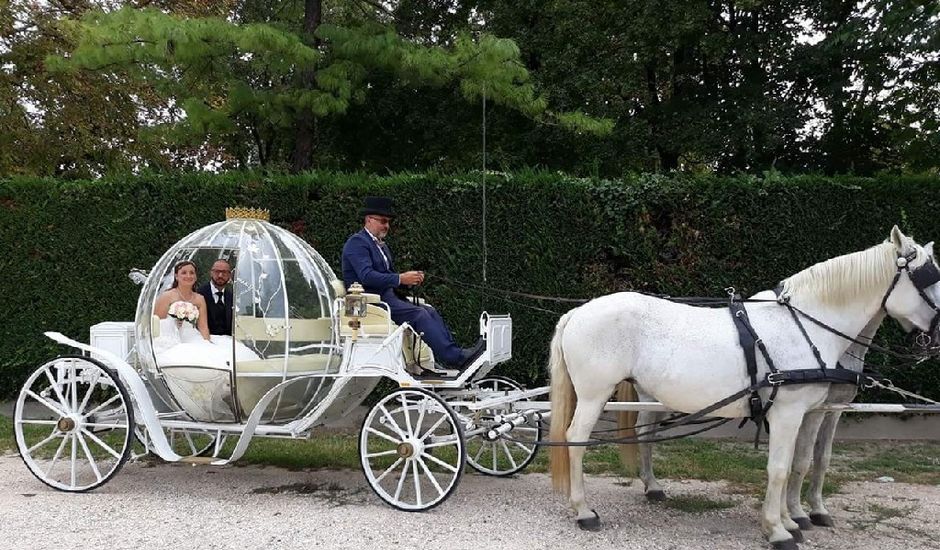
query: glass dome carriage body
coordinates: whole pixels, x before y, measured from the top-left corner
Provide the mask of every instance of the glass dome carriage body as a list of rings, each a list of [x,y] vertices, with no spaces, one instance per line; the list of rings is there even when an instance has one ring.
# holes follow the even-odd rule
[[[320,417],[334,417],[345,412],[316,409],[344,409],[358,404],[374,385],[376,380],[339,378],[342,356],[333,303],[344,290],[329,265],[309,244],[290,232],[259,219],[235,218],[207,226],[186,236],[167,251],[154,266],[140,294],[136,315],[137,366],[166,412],[181,412],[199,422],[244,422],[265,393],[278,384],[296,378],[268,405],[261,418],[262,423],[284,423],[312,413]],[[211,345],[179,321],[162,321],[155,316],[155,300],[172,286],[175,265],[184,260],[195,262],[199,285],[208,283],[211,264],[220,259],[228,260],[232,268],[232,318],[232,337],[213,336]],[[177,344],[180,335],[173,332],[188,330],[191,343]]]

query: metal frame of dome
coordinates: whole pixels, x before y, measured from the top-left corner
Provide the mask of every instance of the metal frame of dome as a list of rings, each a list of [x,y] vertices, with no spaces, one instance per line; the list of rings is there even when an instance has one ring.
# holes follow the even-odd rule
[[[315,341],[307,340],[299,351],[292,350],[294,327],[315,319],[326,320],[329,325],[335,323],[332,304],[336,297],[335,284],[337,278],[325,260],[308,244],[294,234],[258,218],[238,216],[194,231],[176,243],[157,261],[142,289],[137,306],[135,327],[139,368],[167,410],[184,411],[195,421],[236,422],[247,416],[257,399],[273,385],[289,379],[301,357],[323,356],[328,369],[316,385],[311,384],[286,407],[283,399],[276,400],[273,411],[261,418],[266,422],[288,422],[306,411],[297,404],[314,402],[316,395],[325,395],[338,369],[341,349],[331,329]],[[185,260],[196,262],[203,274],[216,259],[227,259],[233,266],[234,325],[228,381],[194,375],[196,369],[215,368],[210,365],[161,365],[153,346],[153,314],[155,299],[172,283],[174,266]],[[207,394],[217,402],[222,391],[231,413],[221,416],[210,414],[213,406],[187,398],[189,394]],[[239,372],[238,349],[249,350],[256,355],[253,372]],[[248,401],[239,398],[239,393],[254,396]]]

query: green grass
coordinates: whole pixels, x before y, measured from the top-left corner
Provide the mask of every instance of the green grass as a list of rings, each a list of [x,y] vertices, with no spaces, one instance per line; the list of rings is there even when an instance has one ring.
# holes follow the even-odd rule
[[[10,452],[15,450],[16,444],[13,429],[13,423],[12,418],[0,415],[0,455]]]
[[[689,513],[702,513],[710,511],[726,509],[734,507],[736,503],[732,501],[719,499],[711,499],[703,496],[691,495],[681,495],[677,496],[672,496],[662,503],[664,506],[684,512]]]
[[[695,479],[707,481],[725,481],[740,491],[754,494],[762,491],[765,481],[766,443],[756,450],[746,441],[687,439],[660,444],[654,447],[654,463],[656,476],[663,479]],[[890,476],[899,482],[927,484],[940,484],[940,443],[844,442],[835,444],[832,462],[824,491],[828,493],[836,492],[845,482],[873,480],[881,476]],[[311,440],[298,441],[283,439],[255,439],[237,464],[246,465],[276,466],[291,469],[359,469],[358,434],[329,430],[318,430]],[[591,448],[585,456],[585,473],[634,477],[622,466],[616,446]],[[0,453],[16,452],[12,419],[0,415]],[[546,472],[548,467],[547,452],[543,449],[525,472]],[[674,503],[675,507],[708,507],[706,503]],[[231,437],[226,446],[230,450],[236,439]]]

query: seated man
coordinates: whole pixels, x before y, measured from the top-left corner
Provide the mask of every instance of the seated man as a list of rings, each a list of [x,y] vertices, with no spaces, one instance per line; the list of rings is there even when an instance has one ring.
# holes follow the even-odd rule
[[[198,287],[197,292],[205,298],[207,305],[207,318],[210,335],[232,335],[232,318],[233,292],[230,283],[232,275],[232,266],[226,259],[218,259],[213,263],[210,273],[211,277],[210,281]]]
[[[398,324],[406,322],[418,332],[423,334],[423,339],[430,347],[437,361],[451,367],[461,369],[470,364],[485,349],[482,338],[473,348],[462,349],[456,344],[450,330],[435,309],[429,306],[416,305],[398,297],[393,290],[399,287],[422,284],[425,275],[420,271],[408,271],[400,274],[395,271],[391,253],[384,240],[388,233],[391,220],[394,216],[391,199],[383,197],[366,197],[359,215],[364,217],[364,228],[348,238],[344,246],[342,256],[343,281],[347,288],[354,282],[359,282],[368,293],[378,294],[390,309],[392,320]]]

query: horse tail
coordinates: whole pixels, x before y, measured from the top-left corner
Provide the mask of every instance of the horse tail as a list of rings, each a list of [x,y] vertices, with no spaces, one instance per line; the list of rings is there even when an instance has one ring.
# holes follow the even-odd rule
[[[566,432],[572,420],[576,403],[576,395],[567,369],[562,346],[563,333],[572,313],[571,311],[562,316],[557,325],[551,342],[549,363],[551,384],[550,390],[551,412],[551,418],[550,441],[557,443],[566,443]],[[550,447],[550,472],[553,487],[555,491],[566,495],[570,495],[570,459],[567,446],[559,445]]]
[[[628,474],[632,476],[638,471],[639,463],[638,447],[636,443],[620,444],[619,447],[620,455],[622,463]],[[619,427],[618,436],[622,438],[635,438],[636,434],[635,428],[637,417],[637,411],[620,411],[617,413],[618,429]],[[636,390],[633,384],[626,381],[621,381],[616,388],[616,401],[638,401],[638,396]]]

